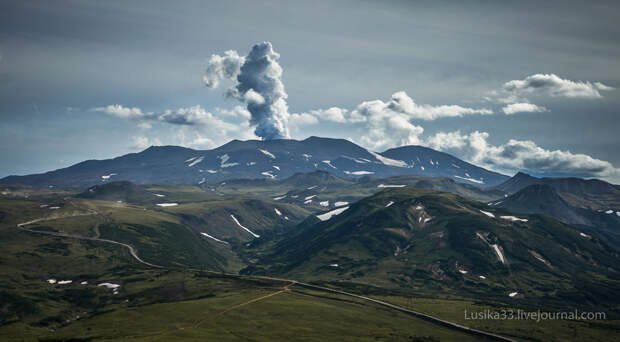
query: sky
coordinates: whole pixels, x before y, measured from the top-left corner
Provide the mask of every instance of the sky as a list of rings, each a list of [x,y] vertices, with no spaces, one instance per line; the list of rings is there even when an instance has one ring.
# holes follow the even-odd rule
[[[312,135],[348,139],[376,152],[403,145],[422,145],[441,150],[478,165],[510,175],[520,170],[538,175],[594,177],[620,184],[620,162],[618,130],[620,119],[620,26],[620,2],[524,1],[304,1],[4,1],[0,2],[0,177],[42,172],[65,167],[87,159],[104,159],[140,151],[152,145],[177,145],[208,150],[234,139],[305,138]]]

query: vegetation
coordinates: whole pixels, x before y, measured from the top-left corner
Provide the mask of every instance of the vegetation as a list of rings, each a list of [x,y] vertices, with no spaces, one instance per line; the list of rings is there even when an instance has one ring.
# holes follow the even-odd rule
[[[577,229],[539,215],[516,215],[528,222],[502,220],[499,216],[516,214],[451,194],[429,190],[400,188],[381,191],[373,178],[350,184],[319,173],[295,177],[289,182],[244,185],[236,182],[213,189],[194,186],[107,184],[96,192],[105,196],[72,196],[83,192],[13,191],[0,197],[0,238],[3,250],[0,260],[0,339],[30,341],[151,340],[375,340],[406,341],[477,340],[473,337],[364,300],[252,276],[235,276],[223,272],[276,275],[307,280],[324,286],[370,296],[465,325],[525,340],[608,340],[618,334],[616,253],[594,232],[584,238]],[[550,322],[464,321],[463,310],[540,309],[542,305],[549,310],[604,310],[608,316],[606,321]],[[326,208],[273,198],[305,192],[334,201],[349,197],[352,202],[367,191],[369,197],[349,205],[349,209],[325,222],[310,214]],[[131,245],[143,261],[165,268],[151,268],[135,259],[127,247],[96,239],[107,239]],[[230,218],[231,213],[244,225],[255,230],[262,237],[253,239]],[[503,264],[489,244],[499,244],[508,263]],[[103,283],[119,284],[118,292],[97,284]],[[223,239],[227,244],[204,237],[202,231]],[[157,206],[158,201],[179,203],[170,207]],[[314,181],[330,183],[324,189],[312,185]],[[262,187],[260,194],[252,194],[248,187]],[[494,212],[495,219],[483,214],[480,210]],[[514,298],[507,295],[514,291],[519,294]]]

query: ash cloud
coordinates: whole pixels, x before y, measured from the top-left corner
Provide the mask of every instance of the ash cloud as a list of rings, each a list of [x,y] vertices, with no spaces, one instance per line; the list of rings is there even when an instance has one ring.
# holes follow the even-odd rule
[[[265,140],[289,138],[288,120],[290,116],[286,102],[287,96],[281,79],[282,75],[282,68],[278,62],[280,55],[274,51],[271,42],[264,42],[259,44],[255,44],[247,56],[241,56],[235,51],[227,51],[223,56],[213,55],[210,59],[203,79],[207,87],[214,88],[218,86],[220,80],[227,79],[233,80],[235,84],[227,91],[227,95],[246,104],[247,109],[251,115],[250,124],[256,127],[255,134]]]

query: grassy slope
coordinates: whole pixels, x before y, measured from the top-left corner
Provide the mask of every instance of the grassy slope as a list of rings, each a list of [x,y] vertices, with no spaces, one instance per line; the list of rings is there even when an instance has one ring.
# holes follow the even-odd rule
[[[163,341],[186,340],[242,340],[250,338],[256,340],[322,340],[334,338],[355,341],[373,340],[380,338],[398,341],[410,341],[411,337],[445,339],[475,340],[466,335],[441,328],[379,307],[333,299],[316,297],[311,293],[285,292],[242,306],[238,305],[281,290],[285,284],[271,282],[235,279],[193,271],[150,270],[134,261],[124,248],[100,243],[37,235],[17,230],[15,226],[19,221],[49,214],[49,209],[39,208],[38,202],[20,201],[1,202],[3,219],[0,223],[0,238],[4,251],[0,260],[0,296],[3,304],[0,325],[0,339],[29,341],[75,339],[94,340],[159,340]],[[122,285],[118,296],[96,283],[110,282]],[[45,279],[52,278],[75,281],[68,285],[48,284]],[[134,216],[135,212],[121,205],[118,215]],[[75,232],[89,232],[90,224],[74,228]],[[66,218],[56,229],[67,226]],[[101,210],[112,216],[109,208]],[[85,286],[80,281],[89,281]]]
[[[594,320],[590,321],[578,320],[573,321],[563,320],[513,320],[505,319],[501,320],[493,319],[471,319],[473,313],[496,312],[517,317],[519,309],[514,307],[494,305],[466,300],[454,300],[391,296],[371,296],[374,298],[382,300],[471,327],[507,336],[511,336],[526,341],[608,341],[620,339],[620,320],[609,317],[605,320]],[[529,312],[538,310],[545,311],[544,307],[540,306],[534,309],[523,309]]]
[[[615,303],[615,289],[619,286],[618,273],[614,269],[618,259],[601,240],[584,238],[573,228],[540,216],[527,216],[529,223],[511,222],[497,218],[508,212],[492,208],[498,217],[489,218],[478,210],[491,210],[482,203],[469,201],[451,194],[405,189],[387,190],[354,205],[350,209],[330,220],[309,227],[280,243],[271,254],[263,259],[266,271],[259,266],[248,268],[247,272],[280,274],[307,279],[340,280],[370,284],[431,295],[437,292],[456,296],[492,298],[499,301],[508,301],[508,293],[516,291],[526,296],[517,302],[534,304],[541,300],[557,306],[574,303],[597,306]],[[501,264],[492,248],[476,236],[477,232],[488,234],[488,239],[501,247],[507,260],[507,265]],[[414,208],[423,204],[425,214],[433,218],[426,224],[418,222],[420,212]],[[533,250],[551,263],[551,267],[536,259]],[[388,208],[384,206],[390,201],[397,202]],[[460,273],[458,269],[467,270],[467,274]]]
[[[284,293],[224,314],[222,320],[207,321],[197,329],[179,329],[195,318],[184,320],[179,312],[190,314],[212,313],[219,308],[226,308],[277,290],[273,284],[239,282],[192,272],[172,272],[150,271],[135,262],[124,248],[97,243],[34,235],[16,230],[15,224],[45,215],[60,215],[80,211],[56,198],[47,196],[41,203],[58,204],[64,208],[54,211],[39,207],[39,203],[23,200],[0,200],[0,239],[4,252],[0,257],[0,295],[4,304],[2,320],[7,324],[0,325],[0,339],[13,339],[18,336],[30,341],[41,337],[55,339],[73,336],[118,339],[134,336],[138,340],[154,339],[160,336],[151,334],[155,331],[161,334],[163,340],[184,340],[212,338],[220,340],[237,339],[275,340],[286,339],[325,340],[325,335],[344,340],[370,340],[379,336],[389,340],[411,340],[409,336],[434,336],[443,340],[468,339],[434,326],[426,326],[401,315],[360,304],[351,304],[308,296],[325,295],[313,293],[299,294]],[[594,323],[578,322],[575,328],[572,323],[563,321],[553,325],[505,327],[506,322],[474,322],[469,324],[511,334],[531,336],[548,341],[552,335],[567,339],[575,329],[580,340],[603,340],[617,333],[617,321],[598,326]],[[158,225],[162,222],[177,224],[180,216],[149,208],[145,211],[142,207],[103,201],[74,201],[78,206],[96,208],[110,220],[133,224]],[[74,220],[64,219],[40,223],[48,228],[92,235],[93,216]],[[438,308],[429,300],[429,307],[420,304],[414,308],[458,321],[464,301],[442,301]],[[122,284],[122,291],[116,296],[101,288],[73,284],[68,286],[50,285],[44,282],[49,276],[61,279],[88,280],[90,284],[106,281]],[[347,276],[336,272],[330,279],[338,279]],[[401,303],[404,297],[391,297],[394,302]],[[366,293],[365,289],[357,287],[355,292]],[[375,270],[386,267],[377,263]],[[358,247],[348,253],[359,253]],[[57,329],[57,333],[51,333],[49,329]],[[362,277],[353,280],[365,282]],[[288,329],[281,329],[283,323]]]

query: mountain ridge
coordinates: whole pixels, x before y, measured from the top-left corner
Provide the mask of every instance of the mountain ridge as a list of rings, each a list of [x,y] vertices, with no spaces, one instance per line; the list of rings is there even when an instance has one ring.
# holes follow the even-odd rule
[[[212,150],[198,150],[171,145],[163,146],[152,146],[142,151],[104,160],[88,160],[63,168],[44,173],[19,176],[13,175],[0,179],[0,184],[23,184],[38,187],[86,187],[113,180],[126,180],[138,184],[201,184],[205,182],[219,182],[231,179],[283,179],[298,173],[319,170],[328,171],[340,177],[355,178],[371,175],[381,178],[400,175],[440,176],[453,178],[457,182],[475,185],[493,186],[506,181],[508,176],[481,168],[444,153],[416,146],[408,146],[379,153],[373,152],[344,139],[323,138],[313,136],[303,140],[282,139],[262,141],[258,140],[233,140]],[[392,159],[395,155],[406,157],[407,162],[400,159]],[[441,164],[435,160],[451,160]]]

